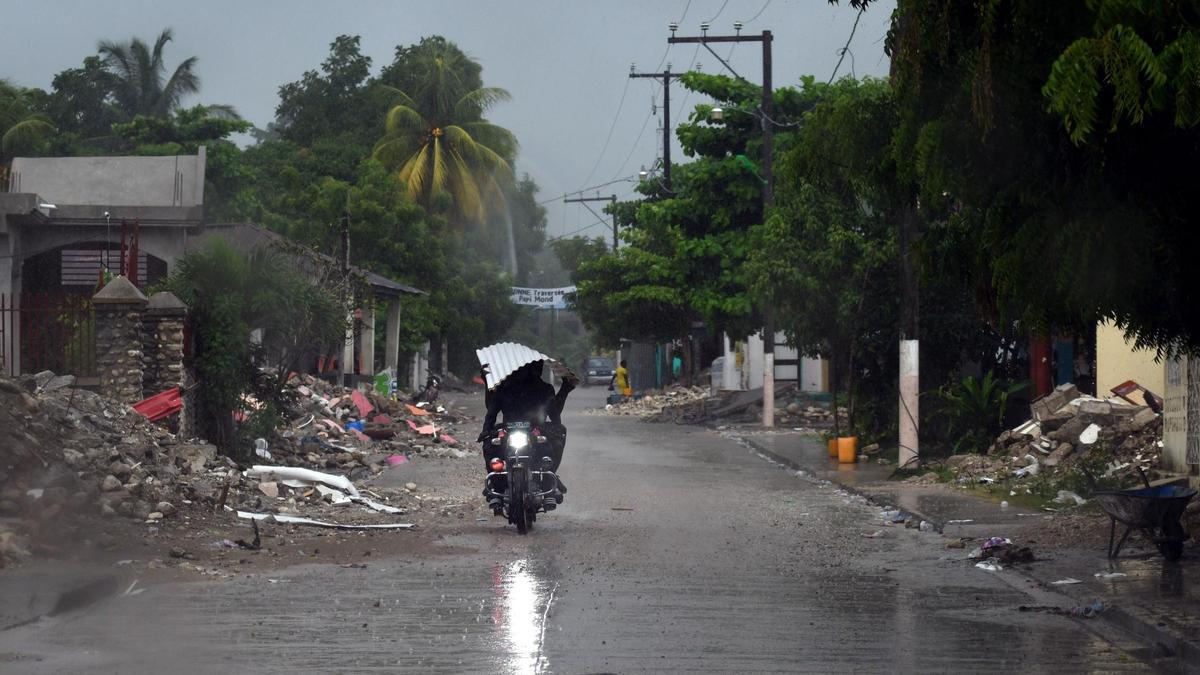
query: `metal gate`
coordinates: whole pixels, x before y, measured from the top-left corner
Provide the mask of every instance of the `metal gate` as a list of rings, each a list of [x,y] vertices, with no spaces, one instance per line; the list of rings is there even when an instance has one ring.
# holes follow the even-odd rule
[[[71,374],[83,379],[96,377],[95,320],[91,299],[88,295],[59,293],[27,293],[19,295],[0,294],[0,374],[14,376],[48,370],[60,374]]]

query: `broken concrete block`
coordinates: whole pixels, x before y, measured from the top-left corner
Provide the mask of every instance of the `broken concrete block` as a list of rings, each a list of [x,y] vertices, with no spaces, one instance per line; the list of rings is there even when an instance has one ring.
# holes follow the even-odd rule
[[[1052,440],[1060,442],[1073,442],[1077,440],[1080,433],[1087,428],[1089,423],[1080,417],[1074,417],[1054,431],[1045,435]]]
[[[1043,397],[1032,402],[1031,411],[1033,419],[1037,421],[1041,421],[1057,412],[1064,406],[1080,396],[1078,389],[1072,384],[1064,384],[1055,388],[1055,390]]]
[[[1043,464],[1047,466],[1056,466],[1074,452],[1074,447],[1071,443],[1061,442],[1050,455],[1043,460]]]
[[[1129,421],[1129,425],[1132,432],[1136,432],[1140,431],[1158,419],[1159,415],[1147,407],[1142,407]]]
[[[1040,421],[1040,426],[1043,433],[1048,433],[1058,429],[1068,422],[1073,419],[1075,415],[1071,412],[1065,411],[1059,411],[1051,414]]]

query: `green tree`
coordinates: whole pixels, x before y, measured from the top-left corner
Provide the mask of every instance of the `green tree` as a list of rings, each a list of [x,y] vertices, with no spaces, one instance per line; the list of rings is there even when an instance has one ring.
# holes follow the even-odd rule
[[[34,152],[56,130],[45,116],[38,113],[33,109],[33,95],[31,91],[17,87],[0,78],[0,166],[17,154]]]
[[[494,104],[511,98],[507,91],[494,87],[471,87],[475,83],[462,72],[471,62],[452,42],[421,43],[410,57],[423,76],[414,83],[415,91],[406,92],[384,84],[380,86],[394,101],[386,116],[385,134],[375,147],[373,156],[395,170],[411,199],[434,211],[446,212],[455,224],[484,223],[492,210],[505,205],[505,187],[512,179],[511,160],[516,150],[516,139],[509,131],[487,121],[483,116]]]
[[[277,416],[286,374],[294,368],[303,351],[314,346],[338,344],[345,332],[344,315],[335,292],[299,273],[296,258],[264,247],[247,252],[236,251],[225,241],[217,240],[205,248],[182,257],[163,286],[187,304],[196,324],[194,364],[200,386],[198,393],[203,436],[216,444],[225,453],[240,459],[249,458],[250,445],[233,413],[243,406],[242,398],[253,391],[266,406],[258,415]],[[259,346],[251,342],[251,331],[261,328],[263,339]],[[252,426],[273,428],[274,419],[258,424]]]
[[[381,118],[387,107],[381,97],[372,97],[371,58],[362,54],[359,36],[339,35],[330,45],[330,52],[318,70],[308,70],[296,81],[279,87],[279,103],[276,109],[276,126],[281,137],[304,147],[335,141],[356,156],[348,174],[330,174],[341,179],[350,179],[355,165],[371,148],[383,131]]]
[[[178,106],[184,97],[199,92],[200,79],[194,70],[199,58],[193,56],[184,60],[167,76],[163,53],[166,44],[173,39],[171,29],[163,29],[152,47],[136,37],[125,43],[104,40],[99,43],[98,49],[105,65],[116,77],[113,93],[117,104],[127,118],[140,116],[165,118]],[[228,107],[222,107],[227,112],[232,112]]]

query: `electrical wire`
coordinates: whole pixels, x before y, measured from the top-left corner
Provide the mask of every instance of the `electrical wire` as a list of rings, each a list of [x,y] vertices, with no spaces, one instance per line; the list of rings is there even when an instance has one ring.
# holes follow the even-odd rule
[[[839,52],[839,59],[827,83],[828,84],[832,83],[844,59],[859,24],[861,17],[865,10],[865,5],[857,14],[852,29],[844,47]]]
[[[724,11],[728,4],[729,0],[724,0],[724,1],[717,13],[713,18],[708,20],[708,23],[713,23],[717,20]]]
[[[763,6],[754,16],[747,20],[743,21],[743,25],[748,24],[758,19],[772,2],[772,0],[766,0]]]
[[[586,177],[582,182],[586,183],[592,178],[604,157],[611,140],[626,98],[630,84],[631,78],[626,77],[625,82],[617,109],[609,129],[604,143],[596,161]]]
[[[582,232],[593,228],[600,225],[611,225],[611,221],[606,219],[598,220],[589,225],[587,225],[567,233],[553,237],[549,237],[544,241],[550,242],[574,236]]]
[[[646,117],[640,130],[629,152],[626,156],[620,167],[616,173],[619,176],[625,169],[629,161],[638,148],[640,141],[642,138],[650,120],[654,117],[654,113],[649,113]],[[616,179],[614,175],[614,180]]]
[[[538,202],[538,205],[543,205],[559,201],[571,195],[575,195],[605,187],[620,182],[629,182],[637,178],[636,174],[622,177],[603,183],[582,188],[572,192],[562,194],[561,196],[549,198]]]

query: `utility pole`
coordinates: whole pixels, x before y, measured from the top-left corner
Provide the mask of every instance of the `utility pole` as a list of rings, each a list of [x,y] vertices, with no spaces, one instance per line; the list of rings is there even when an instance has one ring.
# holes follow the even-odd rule
[[[672,79],[682,74],[672,73],[669,63],[662,73],[636,73],[631,66],[630,78],[648,78],[662,81],[663,91],[663,160],[664,168],[663,172],[664,186],[668,192],[672,190],[671,175],[671,157],[670,152],[671,144],[670,105],[670,83]]]
[[[589,202],[609,202],[613,205],[617,203],[617,198],[615,194],[608,197],[602,197],[598,196],[594,197],[568,198],[564,198],[564,203],[583,203],[597,218],[602,220],[601,216],[593,210],[586,204]],[[613,251],[616,251],[618,246],[618,227],[617,216],[614,209],[612,216]]]
[[[675,36],[676,25],[672,24],[668,44],[696,43],[704,47],[732,72],[727,63],[709,47],[709,43],[728,43],[759,42],[762,46],[762,70],[763,74],[762,93],[759,114],[763,138],[760,166],[764,182],[762,197],[763,218],[765,219],[773,200],[773,121],[772,48],[773,37],[771,31],[765,30],[758,35],[740,35],[740,24],[734,24],[738,31],[737,35],[711,36],[707,33],[708,24],[702,24],[702,36],[680,37]],[[774,309],[768,306],[763,308],[764,320],[763,338],[764,352],[763,409],[762,422],[764,427],[774,427],[774,356],[775,330]]]

